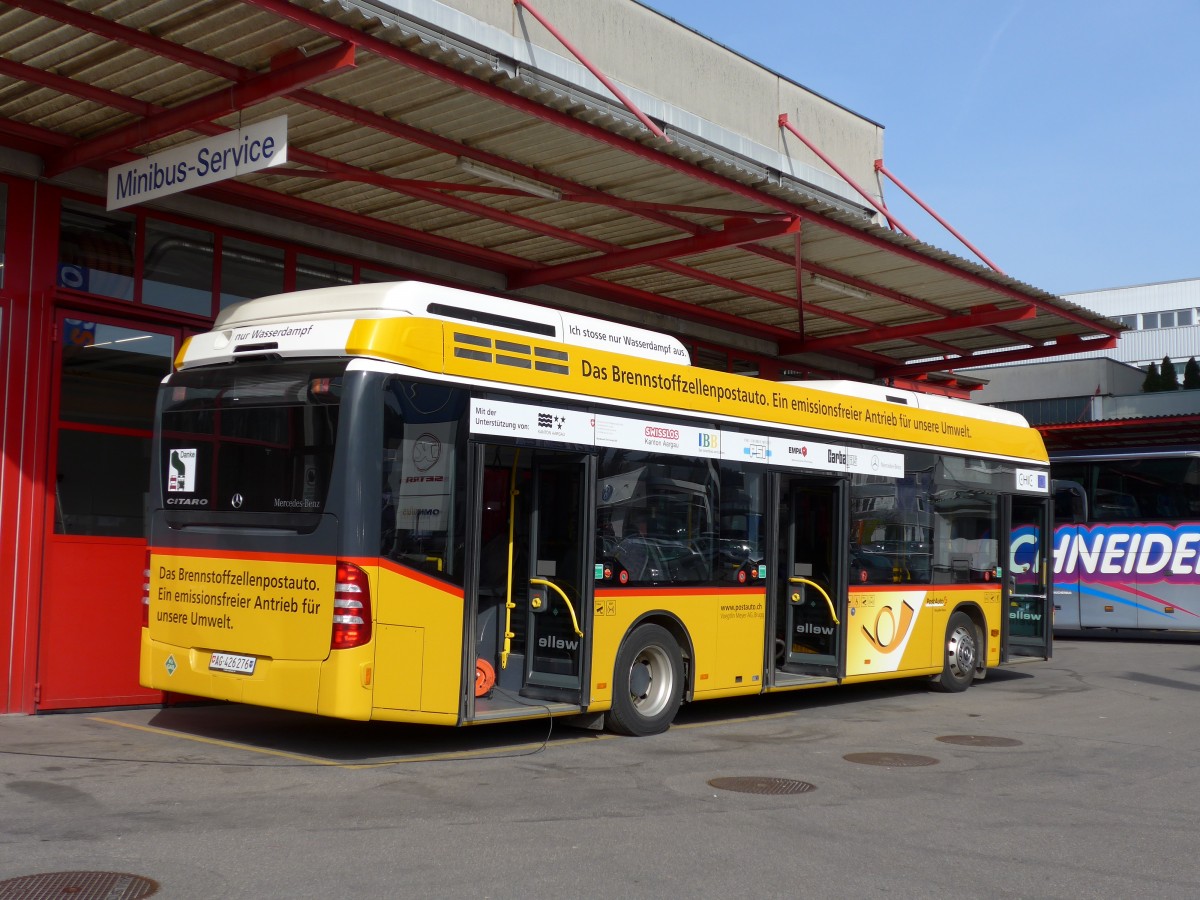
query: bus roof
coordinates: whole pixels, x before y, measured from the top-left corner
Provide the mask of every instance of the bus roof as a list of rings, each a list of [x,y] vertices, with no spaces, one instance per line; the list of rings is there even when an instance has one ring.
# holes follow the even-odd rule
[[[517,301],[419,281],[404,281],[331,287],[269,296],[245,301],[222,310],[215,322],[212,331],[236,331],[260,326],[312,321],[381,318],[410,315],[457,319],[516,334],[538,336],[567,344],[688,365],[691,357],[684,345],[674,337],[645,329]]]
[[[808,389],[905,406],[915,409],[934,411],[1021,427],[1028,427],[1028,421],[1019,414],[1011,411],[941,396],[921,393],[879,385],[843,380],[825,380],[821,381],[788,381],[784,383],[797,385]]]

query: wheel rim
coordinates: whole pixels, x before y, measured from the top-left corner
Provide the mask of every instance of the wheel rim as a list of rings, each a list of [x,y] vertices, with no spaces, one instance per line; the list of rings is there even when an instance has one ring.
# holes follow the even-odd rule
[[[642,649],[631,666],[628,681],[629,693],[633,705],[640,715],[650,718],[656,715],[666,708],[673,694],[674,673],[669,657],[664,649],[655,644]]]
[[[957,678],[962,678],[972,675],[976,666],[977,654],[976,641],[973,628],[965,626],[958,626],[950,635],[947,647],[947,661],[952,674]]]

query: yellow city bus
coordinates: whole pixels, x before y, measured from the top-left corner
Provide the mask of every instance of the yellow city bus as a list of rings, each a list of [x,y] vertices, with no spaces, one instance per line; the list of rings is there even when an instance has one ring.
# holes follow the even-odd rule
[[[1049,630],[1009,629],[1008,609],[1044,603],[1050,497],[1046,454],[1038,434],[1014,414],[939,397],[850,382],[779,383],[694,367],[679,340],[643,329],[418,281],[330,288],[251,300],[223,311],[212,331],[188,339],[161,389],[156,419],[140,675],[143,686],[181,694],[353,719],[458,725],[552,715],[637,736],[666,730],[682,702],[902,677],[958,692],[1016,654],[1050,656]],[[1009,534],[1023,528],[1021,562],[1009,566]]]

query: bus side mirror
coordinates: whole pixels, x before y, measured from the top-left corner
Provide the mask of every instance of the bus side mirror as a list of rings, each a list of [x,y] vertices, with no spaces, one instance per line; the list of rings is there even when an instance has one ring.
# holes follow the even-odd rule
[[[1087,499],[1083,486],[1075,482],[1056,479],[1053,483],[1054,499],[1054,518],[1056,524],[1079,524],[1088,521]]]

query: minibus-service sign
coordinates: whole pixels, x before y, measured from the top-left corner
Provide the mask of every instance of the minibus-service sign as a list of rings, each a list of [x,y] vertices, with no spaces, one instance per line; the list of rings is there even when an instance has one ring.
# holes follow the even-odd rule
[[[287,161],[287,119],[286,115],[169,149],[108,170],[107,209],[112,210],[202,186],[281,164]]]

